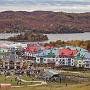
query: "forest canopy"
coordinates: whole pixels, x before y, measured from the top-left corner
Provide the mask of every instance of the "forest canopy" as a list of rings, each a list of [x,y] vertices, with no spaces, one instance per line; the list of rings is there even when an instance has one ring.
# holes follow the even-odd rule
[[[28,41],[26,42],[30,41],[32,42],[39,41],[43,41],[48,40],[48,39],[47,35],[40,34],[38,33],[39,34],[33,33],[25,33],[23,34],[17,35],[13,37],[8,38],[9,41],[16,41],[14,42],[23,41]]]

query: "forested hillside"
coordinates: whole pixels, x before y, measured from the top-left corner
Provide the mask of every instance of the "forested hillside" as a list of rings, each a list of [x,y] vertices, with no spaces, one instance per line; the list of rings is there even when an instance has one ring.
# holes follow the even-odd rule
[[[37,32],[46,33],[70,33],[85,32],[90,32],[90,13],[69,13],[59,12],[43,11],[25,12],[27,11],[15,11],[17,12],[11,11],[6,11],[4,12],[0,12],[0,32],[14,32],[29,31]]]

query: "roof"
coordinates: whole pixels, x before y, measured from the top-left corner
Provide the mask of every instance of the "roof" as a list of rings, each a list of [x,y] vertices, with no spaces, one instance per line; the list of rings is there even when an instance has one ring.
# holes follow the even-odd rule
[[[39,48],[36,46],[33,46],[25,48],[25,51],[32,52],[38,52]]]
[[[70,46],[65,46],[65,48],[68,48],[73,50],[84,51],[84,52],[89,51],[80,47]]]
[[[55,47],[52,45],[48,45],[44,47],[46,48],[44,49],[51,49]]]
[[[17,44],[11,44],[7,46],[10,48],[17,48],[15,49],[19,48],[23,48],[27,47],[27,44],[15,43]]]
[[[76,55],[78,51],[77,50],[65,49],[60,49],[59,54],[61,56],[75,56]]]
[[[90,53],[88,52],[87,52],[84,57],[84,58],[89,59],[90,59]]]
[[[87,52],[80,51],[76,54],[79,55],[80,57],[84,57]]]
[[[54,57],[58,55],[59,55],[59,49],[58,48],[55,48],[51,49],[45,49],[43,50],[39,53],[38,54],[39,56],[44,57]]]
[[[75,59],[80,60],[84,58],[86,53],[88,52],[80,51],[79,51],[76,56]]]
[[[56,75],[59,75],[59,73],[58,73],[54,70],[50,69],[46,71],[45,70],[46,77],[50,78]]]

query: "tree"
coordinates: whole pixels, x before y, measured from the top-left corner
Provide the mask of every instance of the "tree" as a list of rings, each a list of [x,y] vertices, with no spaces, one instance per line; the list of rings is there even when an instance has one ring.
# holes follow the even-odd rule
[[[28,67],[28,63],[26,62],[24,62],[22,67],[23,69],[27,69]]]

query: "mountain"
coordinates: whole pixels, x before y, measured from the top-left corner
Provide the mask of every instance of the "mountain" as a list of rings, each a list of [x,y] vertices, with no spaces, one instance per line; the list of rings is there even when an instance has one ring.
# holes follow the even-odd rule
[[[43,33],[71,33],[86,32],[90,32],[90,13],[86,12],[88,13],[68,13],[60,12],[44,11],[35,11],[31,12],[21,11],[3,11],[5,12],[0,12],[0,32],[14,32],[19,31],[17,32],[26,31],[40,32]]]

